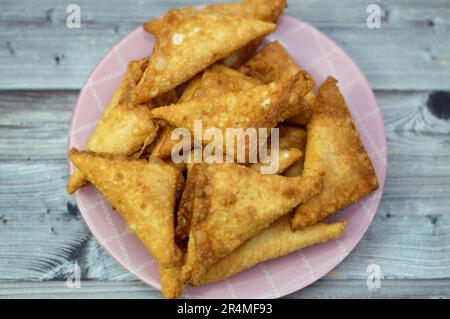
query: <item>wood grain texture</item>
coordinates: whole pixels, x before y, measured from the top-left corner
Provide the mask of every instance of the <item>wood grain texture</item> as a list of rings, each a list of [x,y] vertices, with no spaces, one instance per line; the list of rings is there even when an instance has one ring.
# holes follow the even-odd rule
[[[450,294],[450,281],[446,280],[435,281],[417,280],[383,280],[380,289],[368,290],[365,280],[321,280],[312,284],[307,288],[284,297],[289,299],[296,298],[307,299],[342,298],[449,298]],[[0,282],[0,298],[44,298],[59,299],[63,298],[67,299],[88,298],[97,299],[101,298],[122,299],[129,299],[140,298],[144,299],[157,298],[161,298],[160,292],[152,289],[138,282],[132,281],[111,282],[97,281],[92,281],[82,282],[80,289],[71,289],[67,288],[64,281],[54,281],[52,282],[38,282],[34,283],[26,282]]]
[[[132,280],[132,276],[121,269],[103,250],[92,236],[81,218],[73,198],[66,195],[64,187],[67,177],[66,143],[68,127],[77,91],[7,91],[0,93],[0,108],[4,116],[0,118],[0,213],[5,220],[0,225],[0,279],[23,280],[53,280],[67,278],[69,264],[77,261],[82,271],[82,278],[86,280]],[[389,147],[389,159],[388,176],[381,206],[368,231],[356,248],[333,272],[322,280],[343,280],[352,279],[365,280],[367,264],[378,263],[387,279],[450,279],[450,172],[449,123],[433,116],[426,106],[429,92],[401,92],[377,91],[376,95],[385,121]]]
[[[43,0],[38,8],[27,1],[0,0],[0,282],[0,297],[38,298],[160,298],[160,293],[138,282],[132,275],[125,271],[99,246],[82,219],[73,197],[65,195],[65,184],[68,177],[66,149],[68,127],[78,92],[92,69],[111,46],[149,17],[159,15],[171,7],[212,1],[145,1],[128,4],[122,1],[77,1],[82,11],[82,29],[70,30],[65,27],[66,7],[71,1]],[[379,3],[383,11],[382,30],[370,30],[365,26],[367,1],[313,1],[290,1],[289,14],[311,23],[331,37],[351,55],[372,83],[384,119],[388,143],[388,175],[380,207],[368,231],[352,253],[332,272],[311,286],[287,297],[293,298],[358,297],[366,298],[419,297],[450,297],[450,119],[450,106],[445,104],[439,118],[427,106],[428,97],[436,90],[448,90],[450,86],[450,48],[448,44],[450,5],[448,1],[395,0]],[[380,265],[384,277],[381,290],[369,291],[366,286],[367,266],[372,263]],[[65,286],[70,264],[76,263],[81,267],[82,289],[70,289]]]
[[[211,0],[192,1],[166,0],[135,2],[131,5],[119,0],[107,1],[77,1],[81,9],[81,29],[70,29],[66,28],[67,6],[73,1],[45,0],[40,2],[38,7],[25,0],[1,0],[2,11],[0,22],[0,64],[2,68],[2,79],[0,89],[80,89],[90,72],[110,48],[128,33],[152,17],[157,17],[172,7],[215,2]],[[375,89],[420,89],[427,90],[450,88],[450,48],[447,40],[450,29],[450,7],[447,0],[424,1],[393,0],[380,3],[382,14],[381,29],[369,29],[366,25],[367,16],[366,9],[371,0],[358,1],[348,0],[336,2],[331,0],[315,1],[311,0],[306,1],[290,0],[287,14],[301,19],[315,26],[328,35],[347,51],[361,68]]]

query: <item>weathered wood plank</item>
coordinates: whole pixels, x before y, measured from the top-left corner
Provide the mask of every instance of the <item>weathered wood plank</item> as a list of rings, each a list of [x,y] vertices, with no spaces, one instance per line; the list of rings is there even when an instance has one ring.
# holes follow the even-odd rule
[[[67,29],[66,24],[66,8],[71,1],[43,0],[38,9],[26,0],[2,1],[2,12],[0,20],[0,63],[2,74],[0,89],[77,89],[81,87],[94,67],[106,52],[125,35],[151,17],[159,16],[172,7],[213,2],[212,0],[188,1],[142,1],[128,5],[119,0],[109,1],[78,1],[82,12],[82,29]],[[446,0],[430,1],[418,1],[396,0],[380,4],[383,15],[381,29],[369,29],[366,25],[366,7],[374,1],[319,1],[305,0],[301,1],[290,1],[287,13],[310,23],[329,35],[351,55],[368,78],[373,87],[379,89],[422,89],[427,90],[446,89],[450,88],[450,49],[447,38],[450,31],[450,8]]]
[[[366,285],[366,279],[360,280],[320,280],[306,288],[285,297],[286,298],[318,299],[329,298],[450,298],[450,280],[381,280],[381,288],[369,290]],[[61,299],[94,298],[140,299],[161,298],[161,293],[136,281],[109,282],[105,281],[83,281],[80,289],[71,289],[67,288],[64,281],[52,281],[48,282],[0,282],[0,298],[40,298]]]
[[[66,151],[67,131],[74,102],[78,93],[74,91],[5,91],[0,93],[0,210],[3,220],[0,224],[0,279],[23,280],[44,280],[67,278],[68,264],[76,262],[80,265],[83,279],[96,280],[130,280],[134,277],[122,270],[92,237],[80,216],[73,198],[65,194],[65,184],[67,177]],[[332,275],[325,276],[324,280],[364,279],[367,275],[366,268],[369,263],[378,263],[387,279],[435,279],[450,278],[450,180],[449,122],[435,117],[427,107],[428,92],[405,92],[377,91],[376,95],[385,120],[389,146],[389,162],[388,177],[381,206],[369,230],[350,256],[340,264]]]

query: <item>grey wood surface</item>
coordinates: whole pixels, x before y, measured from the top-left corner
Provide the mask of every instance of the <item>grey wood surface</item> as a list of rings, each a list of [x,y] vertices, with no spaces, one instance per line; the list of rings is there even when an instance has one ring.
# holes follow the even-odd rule
[[[74,1],[45,0],[41,2],[0,0],[0,298],[12,297],[27,298],[47,297],[52,298],[160,298],[160,293],[140,283],[131,275],[119,267],[92,236],[79,213],[74,198],[65,194],[65,184],[68,176],[66,150],[67,132],[74,104],[80,89],[92,69],[111,46],[142,22],[175,6],[212,2],[208,1],[142,1],[128,4],[124,1],[77,1],[82,11],[82,29],[70,30],[65,27],[67,5]],[[438,90],[450,91],[450,1],[402,0],[378,2],[383,11],[382,28],[369,30],[366,26],[366,7],[371,1],[291,1],[287,13],[310,23],[326,33],[348,52],[364,72],[373,87],[384,118],[388,140],[388,175],[381,205],[368,231],[356,248],[335,270],[311,286],[289,296],[293,298],[450,297],[450,104],[448,96],[442,94],[441,102],[429,102]],[[380,265],[384,277],[380,289],[368,291],[366,267],[372,263]],[[68,289],[65,284],[68,273],[67,266],[75,262],[80,265],[83,280],[81,289]]]

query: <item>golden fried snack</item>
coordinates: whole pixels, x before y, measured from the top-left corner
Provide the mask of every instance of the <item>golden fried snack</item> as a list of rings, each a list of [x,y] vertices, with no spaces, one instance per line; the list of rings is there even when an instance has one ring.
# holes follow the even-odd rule
[[[239,72],[221,64],[215,64],[205,70],[197,88],[190,100],[205,97],[216,97],[226,93],[244,91],[249,90],[262,83],[259,81],[246,76]]]
[[[173,104],[178,102],[178,95],[175,89],[172,89],[156,97],[151,101],[153,107],[158,107]]]
[[[286,148],[293,147],[297,148],[301,151],[301,155],[299,159],[287,168],[283,173],[284,176],[293,177],[297,176],[301,176],[302,174],[306,144],[307,143],[306,130],[302,128],[294,126],[280,125],[279,128],[279,140],[280,148]]]
[[[151,156],[156,157],[163,159],[170,158],[173,147],[180,141],[176,140],[172,140],[171,137],[172,131],[176,128],[166,123],[162,128],[160,134],[156,140],[155,139],[155,144],[151,154]],[[189,81],[186,87],[178,101],[178,103],[182,103],[192,99],[200,83],[201,79],[203,73],[197,75]]]
[[[262,37],[261,37],[249,42],[248,44],[232,53],[225,58],[219,62],[228,67],[235,69],[239,68],[242,65],[254,54],[256,50],[259,46],[262,40]]]
[[[275,41],[274,42],[268,43],[261,51],[245,64],[239,68],[239,71],[246,75],[259,80],[264,83],[268,83],[288,78],[300,71],[301,69],[289,54],[279,42]],[[302,126],[307,124],[311,116],[311,110],[315,97],[315,96],[312,90],[305,95],[302,101],[307,112],[303,112],[294,116],[286,120],[288,123]]]
[[[217,13],[224,14],[239,15],[250,18],[255,18],[263,21],[276,23],[287,4],[285,0],[244,0],[244,1],[236,3],[215,4],[209,5],[201,9],[201,11],[209,13]],[[259,38],[250,42],[246,45],[232,53],[229,56],[222,60],[222,63],[230,67],[235,68],[239,67],[251,57],[260,43],[261,39]],[[163,19],[155,19],[143,24],[143,27],[145,31],[151,34],[158,35],[163,27]],[[182,10],[187,13],[191,12],[194,8],[183,8]]]
[[[246,90],[252,88],[261,83],[225,66],[219,64],[215,64],[207,69],[200,75],[198,75],[191,80],[180,98],[179,103],[186,102],[201,97],[214,97],[222,95],[229,92],[236,92]],[[179,141],[170,139],[174,127],[170,125],[166,125],[163,129],[161,134],[155,144],[152,155],[161,158],[169,158],[173,148]]]
[[[249,240],[214,265],[204,274],[191,283],[196,286],[218,281],[227,278],[247,269],[261,262],[279,257],[285,255],[302,248],[327,241],[338,237],[342,234],[348,222],[342,222],[330,224],[319,223],[297,231],[292,230],[290,224],[291,215],[285,215],[271,225]]]
[[[298,101],[313,87],[313,81],[306,73],[300,72],[290,79],[263,85],[259,85],[245,91],[228,93],[212,98],[208,97],[198,98],[184,103],[153,109],[152,114],[155,118],[164,120],[173,126],[184,128],[194,134],[194,121],[200,119],[203,131],[209,128],[218,128],[224,136],[224,147],[227,143],[226,134],[226,128],[265,128],[269,129],[274,127],[281,121],[293,115],[303,111],[302,106]],[[245,147],[248,151],[248,139]]]
[[[295,215],[292,220],[293,229],[301,229],[322,220],[328,216],[347,206],[378,188],[378,182],[370,159],[362,143],[344,99],[340,93],[335,78],[329,77],[320,87],[318,96],[315,104],[313,117],[307,127],[308,141],[307,141],[303,176],[316,176],[320,174],[324,175],[324,189],[322,193],[312,198],[307,202],[300,205],[295,211]]]
[[[245,0],[241,2],[218,4],[212,4],[198,10],[207,13],[215,13],[235,15],[241,15],[247,17],[252,17],[264,21],[276,23],[279,17],[287,6],[286,0]],[[159,34],[164,26],[164,22],[163,18],[157,18],[143,24],[144,30],[149,33],[155,35]],[[191,7],[179,8],[181,15],[184,13],[188,14],[197,9]]]
[[[193,157],[193,153],[191,150],[190,157],[190,161],[187,165],[187,178],[185,188],[181,198],[177,214],[177,225],[175,229],[175,237],[177,242],[185,242],[188,238],[191,222],[193,211],[195,205],[196,195],[197,190],[205,185],[204,178],[204,174],[201,174],[202,166],[198,164],[194,164]]]
[[[280,148],[289,148],[294,147],[300,149],[303,153],[305,150],[307,141],[306,130],[300,127],[292,126],[282,124],[278,126],[279,130],[279,142]]]
[[[297,148],[280,148],[278,158],[278,170],[273,174],[281,174],[292,165],[302,157],[302,151]],[[271,163],[274,159],[271,159],[271,162],[268,163],[262,163],[260,162],[249,165],[249,167],[259,172],[262,172],[262,167],[267,166],[274,165]]]
[[[307,125],[307,124],[310,120],[312,115],[312,108],[315,102],[316,97],[313,91],[311,89],[311,91],[307,93],[304,97],[302,101],[310,111],[311,112],[306,112],[300,113],[294,116],[287,119],[286,118],[286,123],[288,124],[295,125],[303,127]]]
[[[186,86],[178,101],[178,103],[183,103],[193,99],[196,91],[200,84],[203,73],[204,72],[201,72],[194,77],[188,81]]]
[[[147,68],[142,78],[134,91],[134,96],[137,102],[142,103],[149,101],[153,98],[174,88],[188,80],[207,67],[253,40],[275,30],[276,24],[236,15],[227,15],[219,13],[205,13],[200,10],[193,10],[188,12],[184,10],[170,10],[163,18],[163,27],[159,33]]]
[[[142,59],[142,60],[130,62],[127,72],[115,93],[114,93],[110,103],[105,109],[94,131],[87,141],[87,149],[94,152],[101,153],[117,154],[129,156],[139,150],[146,138],[150,135],[156,135],[156,125],[154,124],[150,115],[150,110],[154,105],[151,103],[135,105],[131,100],[131,93],[142,76],[148,64],[148,59]]]
[[[175,146],[178,141],[179,140],[172,140],[171,137],[172,132],[174,128],[173,126],[169,125],[164,125],[166,126],[162,127],[161,132],[159,136],[155,141],[155,145],[152,151],[151,156],[154,157],[164,159],[170,158],[173,146]]]
[[[150,110],[153,105],[152,103],[134,105],[131,100],[131,92],[141,77],[148,64],[148,57],[137,61],[133,61],[129,63],[126,73],[118,88],[114,93],[109,105],[105,109],[94,131],[87,141],[87,149],[94,152],[130,156],[139,151],[145,143],[150,144],[156,135],[157,131],[157,126],[153,121],[150,115]],[[67,187],[67,192],[71,194],[81,187],[86,184],[86,179],[76,170],[69,180]]]
[[[289,178],[278,175],[263,175],[242,165],[234,164],[195,164],[202,167],[197,171],[200,181],[195,184],[194,198],[190,226],[188,248],[185,264],[183,265],[182,276],[183,281],[195,281],[204,274],[207,269],[268,226],[274,221],[287,213],[298,204],[307,200],[312,196],[319,193],[322,187],[321,177],[297,177]],[[187,185],[185,192],[194,191]]]
[[[72,174],[69,178],[66,188],[66,190],[68,194],[72,194],[80,188],[81,188],[87,184],[88,182],[84,176],[80,171],[75,168],[74,172]]]
[[[163,267],[159,266],[160,274],[160,281],[162,294],[165,299],[174,299],[180,296],[184,288],[185,284],[181,280],[181,267]]]
[[[174,211],[176,196],[183,184],[183,177],[178,170],[158,160],[147,161],[143,160],[132,161],[125,159],[116,159],[110,156],[96,154],[89,152],[81,152],[73,148],[68,154],[73,163],[96,188],[98,188],[109,201],[113,207],[119,211],[125,220],[129,229],[133,231],[162,266],[166,267],[178,265],[181,261],[181,251],[176,245],[174,239]]]
[[[185,162],[177,163],[173,162],[170,158],[166,160],[163,161],[167,164],[177,169],[181,172],[182,172],[186,171],[187,167],[186,163]]]
[[[303,171],[304,159],[304,154],[302,151],[302,154],[300,158],[286,169],[282,174],[283,176],[292,177],[302,176]]]

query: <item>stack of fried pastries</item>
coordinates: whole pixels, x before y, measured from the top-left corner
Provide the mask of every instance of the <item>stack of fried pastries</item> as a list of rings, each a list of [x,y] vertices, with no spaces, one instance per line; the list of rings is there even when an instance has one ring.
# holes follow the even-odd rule
[[[320,86],[316,97],[313,77],[300,68],[279,42],[271,42],[261,45],[264,36],[274,30],[278,19],[286,5],[285,0],[244,0],[238,3],[216,4],[197,9],[190,7],[168,11],[163,17],[145,23],[144,29],[157,38],[152,55],[137,61],[131,61],[124,77],[87,142],[86,151],[70,150],[69,157],[76,168],[67,185],[67,192],[71,194],[90,181],[123,217],[130,231],[134,232],[159,263],[162,291],[165,298],[177,298],[188,285],[197,286],[225,279],[264,261],[341,236],[347,222],[325,223],[326,218],[378,188],[378,183],[372,164],[363,145],[345,101],[334,78],[329,77]],[[201,120],[202,129],[214,128],[223,133],[229,128],[279,128],[279,148],[275,155],[279,162],[278,169],[272,174],[263,174],[265,163],[194,162],[194,151],[187,154],[188,163],[180,163],[173,160],[173,149],[180,141],[173,138],[174,129],[183,128],[194,134],[196,120]],[[209,140],[199,140],[199,144],[207,144]]]

